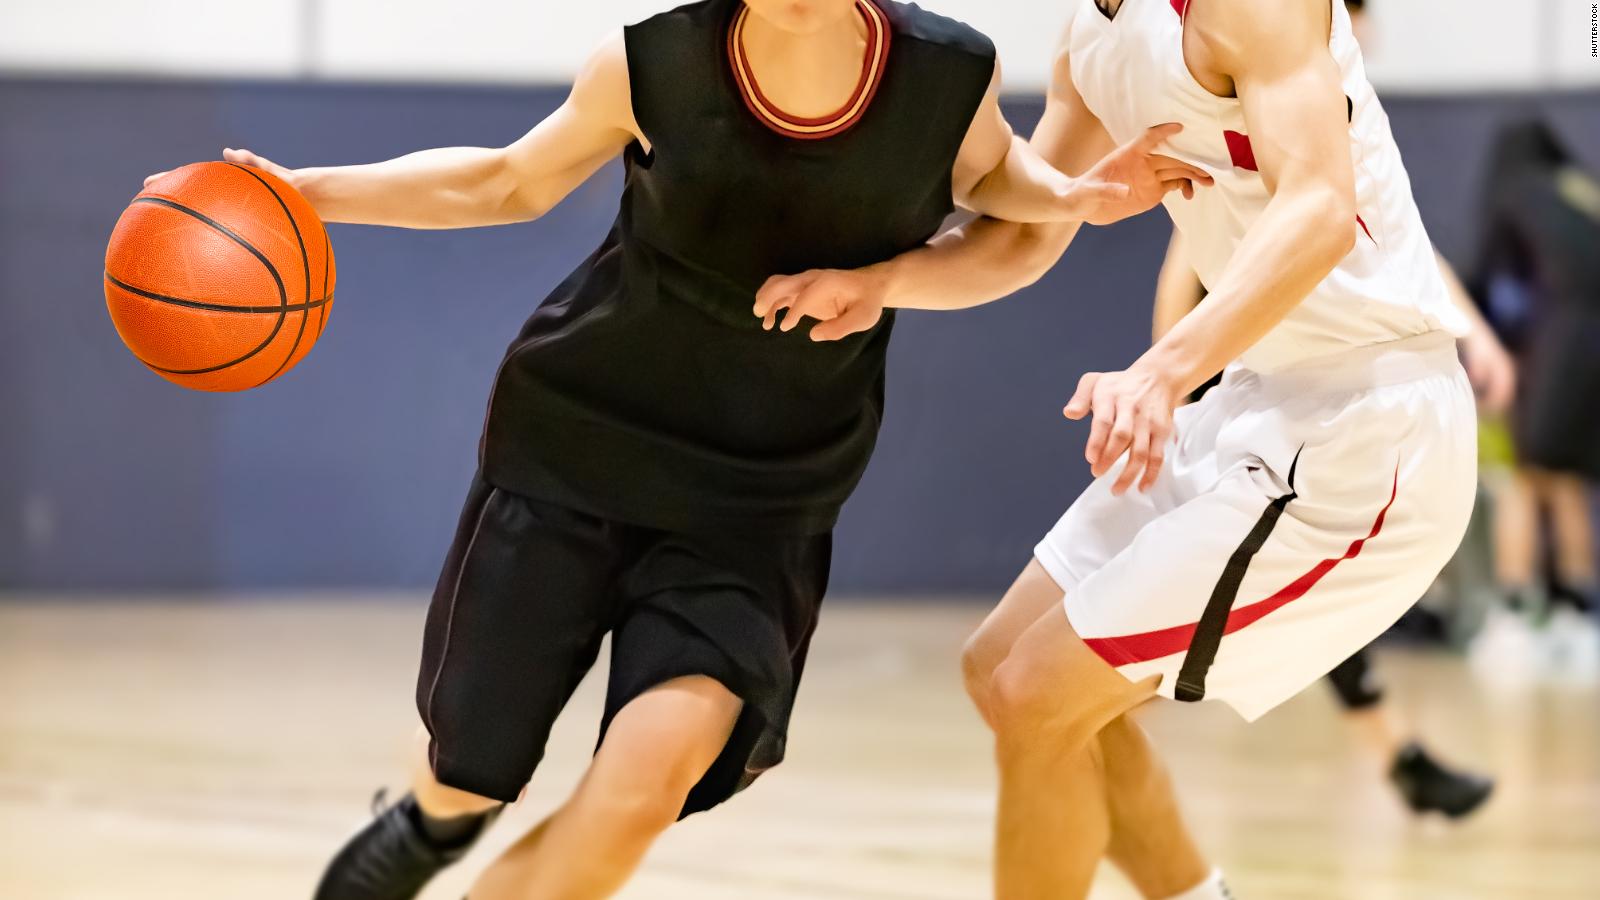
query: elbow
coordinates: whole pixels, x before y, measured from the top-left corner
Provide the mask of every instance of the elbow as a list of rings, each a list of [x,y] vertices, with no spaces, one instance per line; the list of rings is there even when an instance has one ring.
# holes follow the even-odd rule
[[[1361,226],[1358,220],[1358,211],[1353,193],[1330,190],[1316,199],[1314,213],[1308,220],[1318,223],[1316,229],[1317,239],[1311,242],[1319,259],[1329,271],[1336,267],[1357,248]]]
[[[508,153],[502,150],[495,155],[490,173],[485,179],[494,219],[507,223],[532,221],[541,217],[553,208],[554,200],[545,196],[532,185],[525,183],[513,165]]]

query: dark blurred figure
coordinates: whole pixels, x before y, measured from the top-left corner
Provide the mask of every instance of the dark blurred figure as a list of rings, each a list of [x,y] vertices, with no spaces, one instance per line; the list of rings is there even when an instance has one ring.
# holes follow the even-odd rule
[[[1532,120],[1506,125],[1497,136],[1484,189],[1485,234],[1473,287],[1490,323],[1520,360],[1520,386],[1508,420],[1487,425],[1488,446],[1499,443],[1503,473],[1496,490],[1496,573],[1499,584],[1530,624],[1543,629],[1553,616],[1566,616],[1567,625],[1549,630],[1570,633],[1561,652],[1581,654],[1592,669],[1595,631],[1574,613],[1594,610],[1597,580],[1590,486],[1600,475],[1600,181],[1585,171],[1547,122]]]

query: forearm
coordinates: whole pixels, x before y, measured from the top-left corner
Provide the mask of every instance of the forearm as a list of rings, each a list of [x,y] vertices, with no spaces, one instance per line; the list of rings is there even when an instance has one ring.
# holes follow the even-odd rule
[[[964,205],[981,215],[1016,223],[1063,223],[1062,201],[1072,189],[1075,180],[1048,164],[1023,138],[1013,136],[1010,148],[1000,163],[979,181],[967,195]]]
[[[295,184],[326,221],[430,229],[457,228],[510,223],[536,217],[542,211],[526,208],[518,200],[517,181],[501,148],[452,147],[421,151],[375,164],[295,170]]]
[[[954,310],[982,305],[1003,298],[1037,281],[1056,263],[1080,227],[1076,224],[1028,225],[982,217],[933,240],[925,246],[870,268],[887,281],[885,307],[933,310]]]
[[[1251,229],[1213,292],[1190,314],[1183,318],[1136,363],[1134,368],[1156,372],[1171,382],[1178,396],[1187,395],[1262,338],[1329,275],[1354,246],[1356,227],[1350,204],[1333,191],[1313,191],[1296,194],[1279,194]],[[1328,222],[1350,222],[1348,229],[1326,227]]]

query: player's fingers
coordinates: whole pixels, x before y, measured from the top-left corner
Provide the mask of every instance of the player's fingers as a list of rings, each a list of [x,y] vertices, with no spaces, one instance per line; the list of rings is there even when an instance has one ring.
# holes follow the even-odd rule
[[[810,317],[822,321],[837,318],[840,298],[839,286],[828,279],[816,278],[804,287],[793,299],[792,308],[780,327],[785,333],[798,326],[803,317]]]
[[[838,340],[851,335],[869,330],[876,325],[881,315],[874,307],[859,304],[853,306],[837,317],[820,323],[810,333],[810,338],[817,342]]]
[[[1144,473],[1139,484],[1139,491],[1148,492],[1155,484],[1164,465],[1165,457],[1165,438],[1159,441],[1153,440],[1145,465]]]
[[[1115,395],[1108,396],[1106,391],[1097,388],[1093,402],[1093,416],[1090,438],[1086,446],[1085,456],[1091,468],[1091,473],[1098,478],[1116,458],[1109,453],[1118,425],[1119,404]]]
[[[1154,169],[1154,175],[1158,180],[1163,181],[1182,179],[1190,181],[1197,185],[1208,186],[1214,184],[1214,179],[1202,172],[1198,173],[1192,168],[1188,167],[1174,166]]]
[[[776,275],[769,277],[757,292],[753,311],[756,316],[763,317],[787,301],[791,301],[806,282],[806,277],[809,273],[799,275]]]
[[[1179,123],[1165,123],[1147,129],[1140,137],[1135,140],[1135,148],[1143,152],[1150,152],[1160,145],[1183,131],[1183,125]]]
[[[1157,174],[1164,178],[1179,177],[1186,177],[1194,180],[1198,183],[1208,185],[1214,183],[1214,177],[1207,171],[1199,167],[1172,157],[1157,154],[1150,157]]]
[[[783,311],[778,327],[781,332],[788,332],[798,325],[804,316],[797,306],[791,306]]]
[[[152,183],[168,174],[166,171],[162,171],[150,175],[145,178],[143,182],[143,187],[149,187]]]
[[[1162,181],[1162,193],[1165,194],[1174,191],[1178,191],[1183,192],[1186,197],[1192,196],[1193,187],[1191,182],[1185,178],[1177,178],[1169,180]]]
[[[1085,457],[1095,477],[1099,476],[1099,464],[1103,451],[1109,440],[1113,424],[1113,408],[1097,404],[1092,418],[1090,435],[1085,448]]]
[[[769,312],[762,318],[762,326],[764,330],[770,331],[776,323],[776,312]]]
[[[1109,405],[1113,411],[1114,419],[1106,441],[1092,465],[1094,476],[1099,477],[1109,472],[1118,459],[1131,448],[1140,423],[1137,411],[1130,400],[1119,399]]]
[[[1069,419],[1080,420],[1089,413],[1091,407],[1093,391],[1101,373],[1090,372],[1082,376],[1073,396],[1063,410],[1064,416]]]
[[[1140,428],[1135,435],[1129,449],[1127,461],[1112,488],[1113,495],[1119,496],[1127,491],[1143,472],[1149,458],[1150,436],[1148,429]]]

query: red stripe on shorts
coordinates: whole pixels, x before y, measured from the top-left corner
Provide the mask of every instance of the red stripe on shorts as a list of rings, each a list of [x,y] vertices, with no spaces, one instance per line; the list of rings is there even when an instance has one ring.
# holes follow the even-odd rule
[[[1387,513],[1394,503],[1398,489],[1398,470],[1397,466],[1391,496],[1376,518],[1368,535],[1352,542],[1343,556],[1324,560],[1280,590],[1263,600],[1234,609],[1229,615],[1224,634],[1232,634],[1306,594],[1338,565],[1359,555],[1366,543],[1381,532]],[[1085,643],[1108,663],[1118,667],[1160,658],[1186,651],[1194,638],[1198,622],[1143,633],[1114,637],[1085,639]]]

